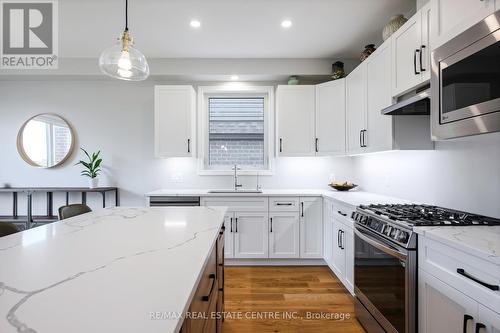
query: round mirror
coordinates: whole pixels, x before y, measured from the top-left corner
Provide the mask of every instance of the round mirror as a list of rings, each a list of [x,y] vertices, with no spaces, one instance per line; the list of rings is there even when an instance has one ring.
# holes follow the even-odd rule
[[[26,162],[33,166],[45,168],[53,167],[62,164],[72,153],[74,146],[74,135],[71,127],[64,119],[56,115],[50,114],[40,114],[32,118],[25,122],[19,131],[17,141],[17,148],[20,155]]]

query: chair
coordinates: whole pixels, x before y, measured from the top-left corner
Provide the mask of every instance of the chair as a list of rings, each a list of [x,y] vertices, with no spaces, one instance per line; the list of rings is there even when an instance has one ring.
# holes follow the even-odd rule
[[[0,237],[1,237],[16,233],[20,231],[17,227],[17,226],[11,223],[5,222],[0,222]]]
[[[90,212],[92,212],[91,208],[84,204],[71,204],[69,205],[63,206],[58,209],[59,215],[59,219],[61,220],[76,216]]]

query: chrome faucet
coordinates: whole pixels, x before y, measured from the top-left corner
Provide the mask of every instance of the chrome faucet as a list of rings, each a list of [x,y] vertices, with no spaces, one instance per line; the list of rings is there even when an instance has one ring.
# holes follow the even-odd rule
[[[243,186],[242,184],[238,184],[238,181],[237,170],[242,170],[236,166],[238,165],[236,163],[233,168],[234,172],[234,190],[238,190],[237,189],[242,187]]]

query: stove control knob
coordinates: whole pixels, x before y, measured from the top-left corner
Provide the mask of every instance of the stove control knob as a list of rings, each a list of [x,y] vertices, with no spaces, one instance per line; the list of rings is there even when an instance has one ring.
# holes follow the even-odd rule
[[[402,243],[406,243],[408,240],[409,234],[407,232],[403,231],[402,230],[399,234],[399,235],[397,240]]]
[[[389,236],[393,228],[390,226],[386,226],[385,230],[384,228],[384,234],[388,236]]]

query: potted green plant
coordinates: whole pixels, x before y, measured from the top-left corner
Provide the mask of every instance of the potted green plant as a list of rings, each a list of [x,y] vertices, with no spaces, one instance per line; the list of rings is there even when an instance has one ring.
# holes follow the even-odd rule
[[[81,160],[74,165],[82,165],[85,169],[81,171],[81,175],[84,176],[89,177],[89,187],[94,188],[98,187],[98,177],[101,171],[100,167],[102,163],[102,159],[100,157],[100,151],[96,152],[91,155],[83,148],[79,148],[84,152],[88,159],[88,161]]]

